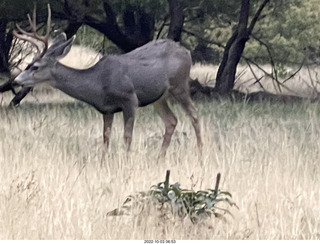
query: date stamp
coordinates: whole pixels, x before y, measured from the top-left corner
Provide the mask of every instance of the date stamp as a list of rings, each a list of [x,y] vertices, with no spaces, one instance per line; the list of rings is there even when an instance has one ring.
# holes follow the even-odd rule
[[[176,240],[144,240],[144,243],[147,244],[175,244],[176,242]]]

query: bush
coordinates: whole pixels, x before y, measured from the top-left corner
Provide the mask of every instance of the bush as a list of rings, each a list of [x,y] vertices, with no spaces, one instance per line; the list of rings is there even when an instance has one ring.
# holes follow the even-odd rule
[[[185,189],[181,189],[179,183],[169,184],[170,171],[167,170],[165,181],[151,187],[149,191],[138,192],[137,194],[128,196],[127,198],[121,207],[107,213],[107,216],[117,216],[131,214],[135,213],[140,214],[145,209],[148,204],[152,203],[151,206],[161,212],[161,216],[167,215],[169,214],[176,218],[184,219],[186,216],[190,218],[191,222],[195,224],[212,216],[225,219],[224,214],[232,215],[230,211],[224,208],[217,207],[216,204],[220,202],[224,202],[231,206],[235,206],[237,207],[235,203],[231,201],[232,195],[228,192],[219,190],[219,186],[221,175],[219,172],[217,176],[216,184],[214,189],[201,190],[196,192],[192,190]]]

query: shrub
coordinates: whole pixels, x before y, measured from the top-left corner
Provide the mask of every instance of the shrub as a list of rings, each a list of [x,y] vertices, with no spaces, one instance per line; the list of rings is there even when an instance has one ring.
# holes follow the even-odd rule
[[[219,190],[219,186],[221,175],[219,172],[217,175],[216,184],[214,189],[201,190],[196,192],[188,189],[181,189],[179,183],[169,184],[170,172],[171,171],[167,170],[165,181],[152,186],[149,191],[138,192],[137,194],[128,196],[121,207],[107,213],[107,216],[117,216],[136,213],[140,214],[145,209],[147,204],[152,203],[151,206],[161,212],[161,216],[167,215],[169,214],[174,216],[174,218],[179,218],[183,219],[188,216],[194,225],[195,224],[212,216],[225,219],[224,215],[227,214],[232,216],[231,212],[227,209],[217,207],[216,204],[220,202],[224,202],[231,206],[238,206],[231,200],[232,196],[229,192]]]

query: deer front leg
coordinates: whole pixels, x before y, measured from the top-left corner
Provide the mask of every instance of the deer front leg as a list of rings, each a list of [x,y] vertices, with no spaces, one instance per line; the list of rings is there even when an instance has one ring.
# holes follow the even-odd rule
[[[104,121],[103,130],[103,134],[104,148],[105,152],[106,152],[109,146],[110,141],[111,131],[114,116],[115,115],[111,113],[109,114],[103,114],[103,123]]]
[[[131,98],[128,102],[124,103],[123,108],[124,129],[124,141],[127,148],[127,151],[130,151],[130,148],[132,140],[133,127],[134,125],[135,111],[138,105],[138,100],[136,94],[133,94]]]

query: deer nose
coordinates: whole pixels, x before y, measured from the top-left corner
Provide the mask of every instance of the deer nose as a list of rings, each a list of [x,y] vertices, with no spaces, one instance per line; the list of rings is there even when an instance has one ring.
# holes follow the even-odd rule
[[[12,85],[22,85],[21,73],[13,80]]]
[[[32,83],[32,80],[30,80],[30,76],[27,72],[23,71],[16,77],[15,78],[13,82],[13,84],[20,85],[27,85],[28,83]]]

